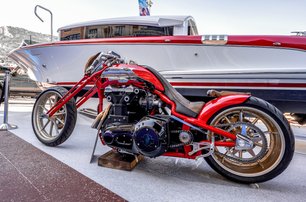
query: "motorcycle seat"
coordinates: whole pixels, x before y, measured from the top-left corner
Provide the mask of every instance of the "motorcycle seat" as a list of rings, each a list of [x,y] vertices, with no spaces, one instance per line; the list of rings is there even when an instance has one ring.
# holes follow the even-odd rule
[[[167,97],[175,103],[176,107],[176,112],[191,117],[196,118],[199,113],[204,105],[206,103],[202,102],[191,102],[184,97],[167,81],[158,71],[151,67],[147,66],[142,66],[148,70],[157,77],[162,84],[165,90],[164,92]]]

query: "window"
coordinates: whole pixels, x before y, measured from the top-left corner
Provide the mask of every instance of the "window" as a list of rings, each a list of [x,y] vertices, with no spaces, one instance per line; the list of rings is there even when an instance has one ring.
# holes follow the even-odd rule
[[[82,32],[83,28],[72,28],[74,29],[61,30],[60,33],[60,37],[62,41],[65,40],[78,40],[83,38],[82,36]]]
[[[79,32],[78,34],[74,34],[68,35],[64,37],[61,38],[62,41],[67,40],[77,40],[81,39],[81,36]]]
[[[72,40],[83,39],[102,38],[125,37],[130,37],[153,36],[172,36],[173,34],[173,27],[155,27],[151,26],[133,25],[96,25],[98,26],[93,26],[74,28],[67,30],[62,30],[60,34],[61,38],[61,40]]]
[[[98,38],[98,29],[89,29],[88,34],[88,38]]]

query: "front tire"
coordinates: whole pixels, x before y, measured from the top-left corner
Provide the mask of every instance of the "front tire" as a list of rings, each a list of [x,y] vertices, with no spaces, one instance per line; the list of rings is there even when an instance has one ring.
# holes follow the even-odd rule
[[[67,140],[70,136],[75,126],[77,118],[77,111],[75,102],[74,98],[71,99],[60,109],[51,117],[45,116],[47,112],[55,105],[57,101],[61,98],[68,92],[65,88],[57,86],[48,89],[42,92],[37,98],[33,108],[32,115],[32,127],[35,134],[39,141],[48,146],[57,146],[61,144]]]
[[[222,147],[215,147],[215,152],[210,156],[205,158],[208,164],[218,173],[231,180],[241,183],[255,183],[267,181],[281,174],[287,167],[292,159],[294,152],[294,137],[288,122],[280,111],[272,105],[265,101],[251,96],[246,103],[223,109],[216,113],[210,120],[209,124],[235,134],[244,134],[254,143],[248,148],[244,149],[233,147],[234,148]],[[208,138],[214,137],[215,140],[228,141],[227,139],[209,132]]]

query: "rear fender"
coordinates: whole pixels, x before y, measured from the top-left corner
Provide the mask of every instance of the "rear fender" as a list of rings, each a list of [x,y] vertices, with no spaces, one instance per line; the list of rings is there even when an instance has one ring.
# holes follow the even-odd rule
[[[248,95],[244,94],[242,95],[233,95],[223,96],[212,100],[205,104],[200,113],[199,112],[198,120],[202,121],[201,122],[206,124],[209,119],[216,113],[220,110],[224,108],[228,107],[232,105],[235,105],[244,103],[251,95]]]

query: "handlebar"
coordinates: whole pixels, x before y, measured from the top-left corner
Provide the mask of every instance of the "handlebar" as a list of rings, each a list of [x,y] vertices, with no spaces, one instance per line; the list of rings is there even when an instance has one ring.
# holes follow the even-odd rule
[[[101,52],[92,63],[86,71],[86,74],[92,74],[100,70],[105,65],[109,67],[115,64],[121,64],[125,62],[124,59],[121,59],[121,56],[118,54],[112,51],[106,52],[108,53]]]

